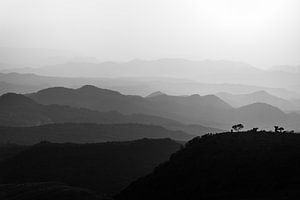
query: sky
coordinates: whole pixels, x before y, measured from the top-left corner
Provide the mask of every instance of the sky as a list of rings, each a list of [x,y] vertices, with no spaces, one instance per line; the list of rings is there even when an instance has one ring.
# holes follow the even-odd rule
[[[36,48],[44,48],[70,50],[78,52],[88,56],[94,56],[103,61],[124,61],[135,59],[182,58],[197,60],[209,59],[242,61],[262,68],[285,64],[300,65],[300,0],[294,0],[25,0],[0,0],[0,46],[9,47]]]

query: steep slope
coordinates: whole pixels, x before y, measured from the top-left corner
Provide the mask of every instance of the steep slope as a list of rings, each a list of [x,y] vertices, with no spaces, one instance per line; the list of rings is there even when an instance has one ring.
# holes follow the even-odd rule
[[[170,138],[181,141],[186,141],[194,137],[181,131],[171,131],[159,126],[136,124],[94,124],[66,123],[64,124],[52,124],[39,126],[29,127],[0,127],[0,140],[4,143],[13,143],[25,145],[30,145],[38,143],[45,140],[52,142],[56,142],[60,143],[64,142],[83,143],[88,143],[112,141],[126,141],[139,139],[144,138]]]
[[[185,147],[174,154],[170,157],[169,161],[160,165],[150,174],[134,182],[116,197],[117,200],[154,199],[188,199],[186,200],[201,199],[206,200],[245,199],[253,200],[260,199],[299,199],[300,195],[299,188],[300,190],[300,135],[296,134],[279,134],[263,132],[242,132],[240,133],[225,133],[214,135],[208,135],[204,137],[191,140]]]
[[[216,95],[225,101],[228,102],[231,106],[235,107],[239,107],[255,103],[266,103],[274,106],[286,111],[292,111],[297,109],[297,106],[292,102],[288,100],[274,96],[264,91],[257,91],[257,92],[246,94],[236,94],[236,95],[228,93],[217,93]]]
[[[25,182],[55,181],[67,183],[68,185],[86,188],[94,190],[99,193],[114,194],[124,188],[131,182],[141,176],[143,176],[152,171],[156,165],[167,160],[169,156],[180,148],[181,145],[169,139],[144,139],[140,140],[127,142],[115,142],[88,144],[72,144],[68,143],[62,144],[57,144],[45,142],[33,146],[13,157],[6,160],[0,164],[0,182],[4,183]]]

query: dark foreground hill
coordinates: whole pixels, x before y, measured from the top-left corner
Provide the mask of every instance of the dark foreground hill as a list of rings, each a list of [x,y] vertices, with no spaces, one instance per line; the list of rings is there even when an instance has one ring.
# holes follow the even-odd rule
[[[169,139],[144,139],[140,140],[127,142],[115,142],[88,144],[73,144],[69,143],[59,144],[44,142],[27,149],[13,157],[6,159],[0,163],[0,183],[14,183],[37,182],[47,182],[51,181],[62,182],[72,186],[85,188],[93,190],[101,194],[115,194],[125,187],[134,180],[151,172],[158,164],[167,160],[171,154],[177,151],[181,145]]]
[[[6,184],[0,185],[0,199],[7,200],[103,200],[108,199],[102,196],[97,195],[93,192],[89,190],[76,187],[72,187],[61,183],[51,182],[44,182],[42,183],[37,183],[15,184]]]
[[[249,200],[280,199],[300,199],[300,135],[296,134],[280,134],[261,132],[243,132],[239,133],[225,133],[193,139],[182,149],[171,156],[168,162],[160,165],[150,174],[134,182],[116,197],[117,200],[133,200],[138,199],[151,200],[155,199],[190,200],[199,199],[210,200],[245,199]]]
[[[82,124],[78,123],[65,123],[63,124],[52,124],[30,127],[0,127],[0,141],[3,143],[13,143],[23,145],[32,145],[46,140],[47,141],[59,143],[67,142],[76,143],[90,143],[112,141],[126,141],[147,138],[170,138],[181,141],[186,141],[194,137],[181,131],[171,131],[159,126],[136,124],[94,124],[86,123]]]
[[[12,144],[0,144],[0,161],[6,159],[15,155],[21,152],[27,148],[29,147],[20,145]]]

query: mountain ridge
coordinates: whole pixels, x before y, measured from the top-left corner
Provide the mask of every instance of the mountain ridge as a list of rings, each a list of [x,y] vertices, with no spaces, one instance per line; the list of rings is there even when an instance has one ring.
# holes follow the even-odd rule
[[[186,96],[179,96],[167,95],[167,94],[144,98],[140,96],[132,95],[122,95],[121,93],[117,93],[117,95],[109,95],[108,92],[104,94],[100,92],[96,94],[82,93],[77,89],[67,89],[71,95],[65,94],[64,98],[55,95],[55,99],[53,100],[48,96],[46,92],[39,92],[28,95],[31,98],[42,104],[50,104],[54,103],[59,104],[63,104],[76,107],[81,107],[101,111],[106,111],[115,110],[125,114],[132,114],[139,113],[158,116],[178,121],[185,124],[200,124],[205,126],[228,130],[234,123],[243,122],[246,126],[246,128],[252,128],[258,126],[262,128],[273,129],[274,126],[279,124],[289,129],[300,129],[296,122],[298,118],[288,114],[284,113],[276,107],[265,104],[261,104],[255,103],[251,104],[251,109],[245,109],[250,105],[246,105],[238,108],[233,108],[227,103],[225,101],[214,95],[209,95],[201,96],[197,94]],[[254,114],[252,110],[256,110]],[[263,109],[265,113],[261,112]]]

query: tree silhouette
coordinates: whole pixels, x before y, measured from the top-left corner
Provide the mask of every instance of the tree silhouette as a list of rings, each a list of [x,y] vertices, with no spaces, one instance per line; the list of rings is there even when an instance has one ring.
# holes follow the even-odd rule
[[[259,128],[253,128],[252,130],[253,132],[257,132]]]
[[[275,132],[275,133],[279,132],[279,126],[274,126]]]
[[[241,124],[237,124],[237,125],[232,126],[232,129],[238,132],[245,127]]]
[[[284,128],[283,127],[279,127],[278,130],[281,134],[284,130]]]

